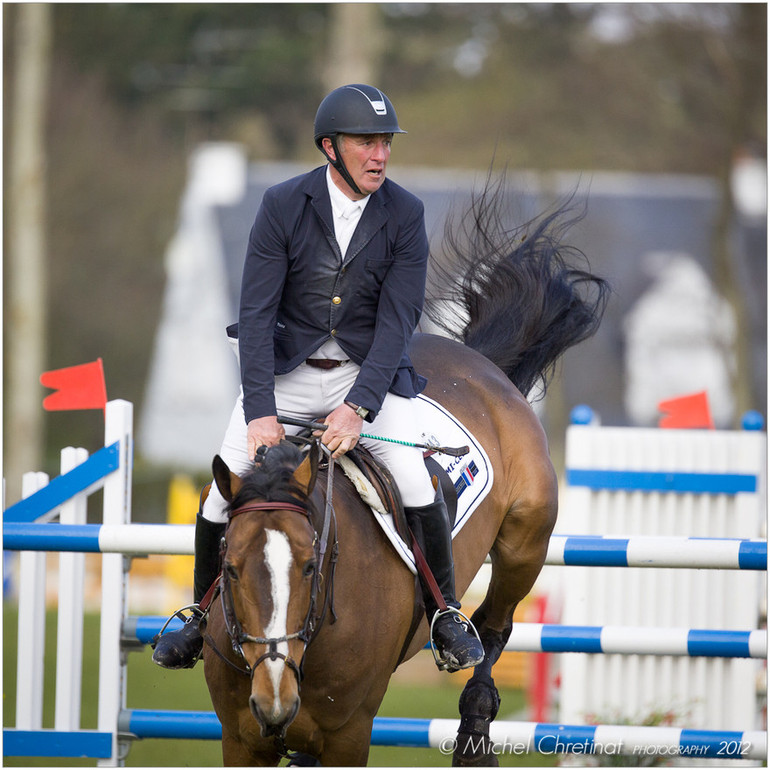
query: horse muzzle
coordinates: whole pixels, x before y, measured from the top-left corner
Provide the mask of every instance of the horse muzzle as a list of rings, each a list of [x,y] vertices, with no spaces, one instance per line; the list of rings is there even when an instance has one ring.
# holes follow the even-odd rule
[[[300,704],[300,699],[298,695],[292,699],[285,701],[276,699],[267,704],[264,699],[252,694],[249,700],[250,709],[254,717],[260,726],[262,737],[267,738],[273,736],[283,739],[289,726],[296,717]]]
[[[252,690],[249,702],[251,712],[260,726],[263,737],[276,736],[283,739],[287,729],[296,716],[300,706],[299,683],[301,678],[300,669],[290,656],[277,650],[277,644],[270,639],[270,651],[259,657],[252,667]]]

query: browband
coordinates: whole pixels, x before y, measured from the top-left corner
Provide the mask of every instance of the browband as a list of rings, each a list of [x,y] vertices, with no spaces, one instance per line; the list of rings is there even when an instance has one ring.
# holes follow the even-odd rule
[[[275,501],[271,502],[267,501],[261,501],[248,504],[240,507],[230,512],[230,519],[243,513],[254,512],[268,510],[287,510],[309,516],[309,513],[307,509],[297,504],[286,502]]]

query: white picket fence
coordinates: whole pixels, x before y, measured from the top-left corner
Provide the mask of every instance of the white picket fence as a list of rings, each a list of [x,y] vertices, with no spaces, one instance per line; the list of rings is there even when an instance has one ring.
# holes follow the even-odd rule
[[[727,431],[636,429],[574,425],[568,427],[566,451],[567,481],[557,531],[614,538],[670,537],[675,546],[677,537],[698,538],[756,538],[765,536],[766,488],[766,433],[757,431]],[[766,664],[763,660],[654,655],[561,655],[559,721],[575,724],[591,716],[603,722],[629,720],[635,724],[655,713],[674,717],[677,724],[704,729],[764,729],[761,701]],[[609,625],[645,628],[751,630],[764,627],[766,608],[763,604],[766,573],[736,569],[618,569],[607,565],[570,571],[561,580],[561,624],[600,626]]]

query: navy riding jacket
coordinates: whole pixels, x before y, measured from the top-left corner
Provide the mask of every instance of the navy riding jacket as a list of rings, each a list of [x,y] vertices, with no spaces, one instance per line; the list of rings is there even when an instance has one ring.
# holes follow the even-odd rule
[[[426,380],[415,372],[406,350],[422,312],[429,250],[422,201],[387,178],[366,204],[343,261],[334,233],[332,210],[326,180],[325,166],[267,189],[251,230],[242,281],[238,334],[246,421],[275,414],[274,375],[290,372],[332,337],[361,370],[346,399],[370,410],[369,421],[376,415],[388,391],[412,398],[424,389]]]

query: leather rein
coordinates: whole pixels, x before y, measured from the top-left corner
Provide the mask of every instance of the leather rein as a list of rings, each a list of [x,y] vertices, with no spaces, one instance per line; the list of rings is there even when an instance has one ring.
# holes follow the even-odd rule
[[[323,623],[327,610],[331,610],[332,624],[336,619],[333,601],[333,578],[339,550],[336,534],[336,518],[332,503],[333,479],[334,466],[333,459],[329,456],[327,491],[322,529],[320,535],[314,526],[311,513],[303,506],[287,502],[263,501],[249,503],[230,512],[230,519],[249,513],[284,510],[303,515],[315,530],[314,547],[316,564],[311,591],[310,604],[302,628],[292,633],[277,637],[260,637],[247,633],[243,628],[235,611],[231,584],[226,570],[222,570],[219,581],[220,597],[226,629],[234,650],[245,664],[241,668],[220,652],[210,634],[206,633],[204,639],[219,657],[242,674],[253,677],[255,669],[265,660],[281,660],[294,672],[298,682],[302,682],[304,657],[308,647]],[[329,577],[321,611],[318,612],[318,597],[321,591],[322,569],[327,552],[332,522],[334,523],[334,539],[331,550],[329,565]],[[291,657],[278,651],[278,644],[290,641],[299,638],[304,644],[303,656],[298,665]],[[247,663],[242,645],[247,643],[267,646],[267,651],[256,660],[253,666]],[[223,551],[226,551],[226,534],[223,540]]]

